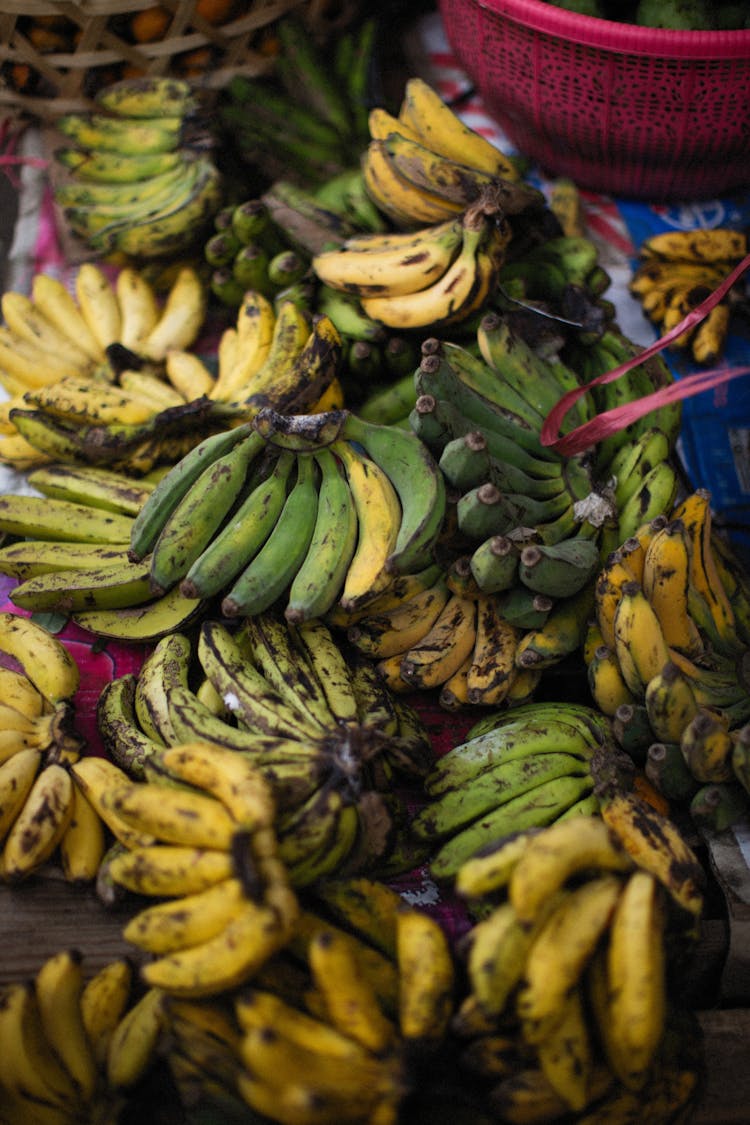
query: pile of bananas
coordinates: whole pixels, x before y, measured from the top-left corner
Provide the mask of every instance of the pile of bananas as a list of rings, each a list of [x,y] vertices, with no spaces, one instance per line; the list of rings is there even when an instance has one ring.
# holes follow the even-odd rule
[[[76,662],[62,642],[33,620],[6,611],[0,614],[0,653],[5,661],[0,668],[0,712],[3,726],[0,744],[0,871],[4,880],[16,883],[25,879],[55,856],[60,860],[65,878],[72,882],[88,882],[95,876],[99,852],[80,846],[84,839],[98,840],[100,836],[95,816],[76,792],[68,768],[82,754],[85,742],[75,728],[75,697],[81,677]]]
[[[54,198],[68,227],[88,248],[103,257],[116,253],[135,259],[152,259],[178,255],[196,246],[223,200],[223,178],[209,151],[213,142],[191,84],[186,80],[160,76],[126,79],[100,90],[96,96],[97,109],[90,113],[67,113],[57,119],[56,128],[70,143],[55,153],[56,163],[67,172],[53,187]]]
[[[652,519],[610,556],[596,581],[595,619],[587,645],[587,669],[591,693],[600,711],[612,717],[615,736],[667,798],[687,806],[697,824],[719,830],[748,812],[746,727],[748,715],[746,663],[750,643],[747,582],[736,560],[713,528],[709,492],[700,488],[683,499],[660,518]]]
[[[691,231],[671,231],[646,238],[639,250],[640,260],[629,283],[630,292],[640,301],[644,314],[665,333],[676,327],[689,313],[709,296],[748,253],[748,241],[743,231],[726,228],[714,228]],[[685,351],[695,363],[708,365],[716,362],[724,352],[733,306],[745,303],[744,283],[736,282],[700,323],[684,330],[672,342],[670,347]]]
[[[108,1119],[127,1105],[132,1092],[151,1070],[162,1046],[168,1025],[163,994],[157,989],[138,990],[133,963],[124,957],[108,962],[88,976],[83,954],[77,948],[67,948],[48,956],[30,979],[6,984],[0,992],[0,1100],[4,1119],[10,1125],[46,1121],[66,1125],[85,1120]]]
[[[99,732],[108,755],[121,769],[155,788],[163,779],[163,748],[195,741],[210,742],[252,762],[265,779],[280,813],[276,825],[281,856],[296,887],[346,866],[364,869],[410,862],[410,856],[400,857],[404,811],[394,789],[398,779],[421,779],[432,762],[431,743],[422,722],[406,701],[392,697],[370,663],[348,653],[320,620],[293,627],[276,614],[268,613],[247,619],[235,633],[218,620],[203,620],[194,645],[186,634],[173,632],[158,641],[138,674],[115,679],[103,688],[98,707]]]
[[[280,47],[271,74],[257,79],[239,73],[226,84],[219,110],[219,119],[229,143],[241,159],[271,180],[287,176],[308,188],[324,183],[355,164],[368,138],[367,117],[371,83],[376,56],[378,20],[371,15],[340,31],[327,53],[298,14],[283,15],[273,26]]]
[[[52,460],[104,464],[139,476],[159,462],[176,460],[197,441],[196,434],[216,425],[194,395],[184,396],[185,384],[173,384],[165,378],[165,360],[171,349],[190,349],[204,326],[207,298],[203,281],[191,266],[180,267],[162,301],[143,272],[133,268],[122,269],[113,283],[94,261],[79,266],[72,295],[60,279],[44,273],[34,274],[30,295],[8,290],[2,295],[3,326],[0,330],[0,383],[9,396],[2,406],[0,461],[22,471]]]
[[[614,799],[609,815],[580,817],[500,839],[464,861],[456,873],[455,889],[480,916],[459,943],[468,979],[468,993],[453,1022],[464,1029],[463,1066],[487,1085],[487,1103],[499,1120],[512,1122],[574,1120],[588,1123],[631,1119],[645,1113],[650,1121],[667,1123],[693,1102],[700,1078],[701,1055],[697,1029],[680,1009],[669,951],[691,942],[684,929],[701,914],[701,894],[694,881],[701,867],[671,823],[631,794]]]
[[[426,447],[412,434],[400,428],[369,423],[344,410],[285,416],[265,406],[254,419],[202,439],[147,492],[136,514],[122,509],[117,489],[108,491],[109,511],[100,507],[101,495],[62,494],[61,476],[76,481],[87,473],[58,474],[54,494],[27,498],[11,493],[0,498],[0,529],[13,536],[40,542],[9,545],[0,564],[15,576],[29,575],[11,593],[15,605],[32,612],[44,609],[71,614],[79,625],[103,636],[151,640],[194,615],[209,599],[220,596],[222,613],[231,618],[256,615],[283,597],[288,619],[298,623],[320,618],[337,604],[354,610],[391,583],[396,575],[426,567],[445,516],[445,488],[442,475]],[[300,354],[317,396],[320,370],[313,365],[327,363],[329,346],[321,319]],[[75,554],[60,553],[58,565],[48,547],[51,540],[95,544],[108,550],[92,553],[88,566]],[[32,567],[36,549],[45,557],[45,567]],[[42,475],[33,476],[37,488],[48,488]],[[250,396],[256,406],[263,395]]]

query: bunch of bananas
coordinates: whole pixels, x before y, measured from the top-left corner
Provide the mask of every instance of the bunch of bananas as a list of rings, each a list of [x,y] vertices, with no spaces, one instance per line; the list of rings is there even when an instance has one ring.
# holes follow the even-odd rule
[[[307,187],[319,185],[353,166],[368,138],[367,115],[379,26],[376,17],[369,16],[339,32],[327,53],[298,14],[291,13],[276,21],[274,29],[280,46],[271,74],[257,79],[239,73],[226,84],[218,114],[228,140],[242,161],[258,170],[271,181],[284,175]]]
[[[692,924],[700,913],[701,900],[690,880],[700,865],[669,822],[630,794],[610,820],[587,815],[499,839],[462,863],[456,874],[456,890],[480,916],[459,943],[468,979],[468,995],[457,1012],[456,1025],[474,1029],[462,1051],[466,1067],[489,1084],[487,1101],[500,1120],[550,1122],[569,1117],[589,1123],[623,1119],[646,1112],[649,1120],[666,1123],[692,1102],[700,1077],[701,1053],[695,1027],[687,1028],[671,985],[670,947],[679,957],[694,940],[684,926],[685,906]]]
[[[163,747],[198,740],[209,741],[251,761],[266,780],[280,813],[276,824],[281,856],[296,887],[345,866],[363,868],[398,863],[404,817],[400,800],[393,791],[394,778],[421,778],[433,760],[430,740],[420,719],[407,702],[392,697],[370,663],[344,651],[328,628],[317,620],[294,627],[274,613],[248,618],[235,633],[218,620],[203,620],[194,647],[187,634],[173,632],[158,641],[138,674],[117,679],[103,688],[98,706],[98,726],[105,749],[122,770],[156,787],[163,779]]]
[[[688,495],[662,517],[650,521],[608,558],[596,582],[595,622],[589,644],[587,670],[592,695],[600,710],[611,717],[618,742],[643,766],[651,780],[666,797],[689,806],[697,824],[722,828],[747,812],[747,753],[742,732],[748,721],[746,665],[749,642],[747,583],[739,566],[713,528],[709,492],[700,489]]]
[[[54,276],[38,272],[32,279],[31,296],[8,290],[2,296],[2,312],[6,323],[0,331],[0,383],[9,395],[2,408],[0,460],[21,471],[52,460],[105,464],[143,474],[161,460],[174,460],[195,442],[195,431],[214,423],[203,417],[206,410],[165,380],[163,369],[169,350],[191,348],[204,325],[207,298],[202,280],[191,266],[180,267],[162,302],[142,270],[123,268],[113,283],[93,261],[82,264],[75,275],[75,296]]]
[[[53,188],[54,199],[68,228],[91,250],[104,257],[114,253],[137,259],[164,258],[182,253],[195,246],[223,201],[223,180],[210,154],[211,134],[201,119],[194,91],[189,81],[160,76],[126,79],[105,88],[96,95],[97,109],[90,113],[68,113],[57,118],[56,129],[71,143],[54,154],[58,165],[68,171]]]
[[[45,959],[31,978],[4,985],[0,1007],[0,1104],[7,1125],[22,1125],[45,1121],[65,1125],[84,1120],[108,1119],[125,1107],[133,1091],[153,1067],[163,1047],[167,1026],[164,998],[158,989],[137,990],[134,965],[125,957],[105,963],[88,977],[83,954],[76,948],[64,948]]]
[[[116,840],[103,861],[109,882],[134,893],[161,899],[131,916],[123,929],[124,938],[153,956],[139,968],[145,986],[187,996],[207,996],[239,985],[287,943],[299,909],[275,830],[276,805],[263,773],[248,756],[216,744],[198,741],[165,748],[160,756],[161,781],[137,781],[108,759],[88,756],[70,767],[76,781]]]
[[[534,701],[500,712],[492,712],[473,726],[464,740],[437,760],[423,780],[427,802],[412,819],[411,832],[419,839],[434,842],[429,864],[434,877],[444,880],[452,878],[462,863],[486,842],[524,830],[583,815],[595,815],[600,809],[599,791],[604,772],[614,772],[627,785],[632,771],[629,759],[615,750],[608,719],[584,704]]]
[[[640,260],[629,283],[630,292],[639,300],[644,314],[665,333],[672,329],[713,292],[748,253],[748,241],[743,231],[722,227],[692,231],[671,231],[651,236],[642,243],[639,252]],[[674,339],[670,346],[687,352],[696,364],[713,364],[722,356],[725,347],[733,305],[745,302],[744,286],[738,281],[698,324],[687,328]]]
[[[88,882],[94,879],[100,854],[101,830],[93,813],[79,797],[72,782],[68,767],[80,757],[85,741],[76,729],[74,699],[81,679],[77,663],[63,643],[34,620],[7,611],[0,614],[0,652],[5,660],[0,670],[0,709],[3,725],[0,741],[0,876],[8,882],[21,882],[54,857],[60,861],[65,878],[71,882]],[[92,848],[80,847],[83,839],[92,841]]]

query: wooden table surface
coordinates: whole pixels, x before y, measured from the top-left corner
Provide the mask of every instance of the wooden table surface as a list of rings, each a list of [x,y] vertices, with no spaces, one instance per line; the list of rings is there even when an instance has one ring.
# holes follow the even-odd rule
[[[18,887],[0,887],[0,983],[30,977],[46,958],[62,948],[77,947],[84,955],[84,965],[88,975],[115,957],[126,955],[137,961],[139,952],[123,940],[121,932],[125,919],[142,906],[142,901],[136,899],[110,907],[103,905],[92,888],[72,887],[64,881],[60,872],[51,867]],[[750,1008],[715,1007],[696,1010],[705,1038],[706,1078],[702,1092],[689,1118],[689,1125],[747,1125],[750,1120],[750,1067],[747,1062],[750,1039]],[[706,925],[699,952],[707,977],[715,976],[726,935],[718,922]]]

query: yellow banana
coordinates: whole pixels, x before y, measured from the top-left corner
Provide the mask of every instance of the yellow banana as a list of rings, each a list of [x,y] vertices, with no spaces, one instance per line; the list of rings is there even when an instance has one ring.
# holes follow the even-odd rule
[[[225,929],[227,924],[241,912],[247,901],[241,882],[236,878],[230,878],[215,884],[202,891],[172,899],[146,908],[129,919],[123,930],[124,938],[140,949],[156,955],[161,955],[186,948],[214,937]]]
[[[19,1110],[17,1121],[35,1120],[35,1106],[41,1121],[56,1122],[61,1125],[73,1118],[81,1107],[75,1085],[54,1052],[44,1033],[33,980],[8,982],[3,991],[3,1002],[0,1008],[0,1071],[2,1075],[2,1091],[26,1110],[26,1116]]]
[[[23,393],[32,388],[42,387],[62,377],[81,373],[80,365],[66,358],[23,339],[3,325],[0,329],[0,368],[3,372],[3,384],[11,394]]]
[[[150,407],[155,412],[182,406],[186,401],[181,393],[177,391],[171,383],[147,371],[139,370],[123,370],[118,377],[118,385],[126,392]]]
[[[455,217],[461,208],[447,203],[438,196],[415,187],[398,174],[387,157],[385,150],[386,140],[375,140],[370,142],[362,157],[363,178],[369,195],[378,208],[398,227],[412,230],[418,226],[438,223]]]
[[[715,557],[712,539],[712,528],[713,524],[710,494],[704,489],[698,489],[679,503],[674,516],[680,519],[684,528],[689,552],[689,575],[688,602],[691,614],[695,621],[718,651],[733,655],[745,649],[737,634],[735,618],[731,602],[722,583]]]
[[[105,1066],[110,1038],[128,1006],[134,984],[135,970],[132,961],[124,956],[105,963],[84,984],[80,997],[81,1018],[99,1071]]]
[[[455,972],[452,953],[446,934],[438,922],[425,912],[415,908],[399,910],[396,916],[396,956],[399,974],[399,1031],[406,1040],[422,1042],[440,1042],[447,1031],[453,1011],[455,980]]]
[[[168,380],[187,403],[203,396],[213,397],[215,378],[201,358],[190,351],[176,348],[169,348],[165,358],[165,372]]]
[[[141,344],[157,324],[160,314],[159,303],[154,289],[144,275],[133,267],[125,267],[118,273],[115,283],[115,291],[120,308],[121,319],[120,344],[139,355]]]
[[[404,96],[399,109],[399,121],[415,132],[425,146],[437,153],[493,175],[515,180],[519,178],[518,170],[511,160],[487,139],[466,125],[450,106],[442,99],[436,89],[420,77],[410,77],[405,85]]]
[[[62,870],[67,881],[73,883],[90,884],[95,880],[106,851],[106,837],[104,823],[96,810],[80,788],[74,784],[72,802],[73,806],[71,818],[61,838],[59,848]]]
[[[143,845],[134,844],[113,857],[109,866],[110,875],[113,881],[137,894],[159,897],[173,895],[177,896],[196,893],[235,875],[231,853],[221,850],[159,844]]]
[[[139,834],[153,837],[162,842],[187,847],[230,849],[233,837],[238,826],[221,802],[210,796],[197,792],[163,786],[156,783],[129,782],[103,790],[101,799],[105,810],[110,810]]]
[[[211,398],[220,401],[229,401],[243,397],[247,392],[245,387],[268,359],[273,340],[276,321],[276,312],[271,301],[259,291],[251,290],[245,294],[237,314],[236,326],[225,330],[219,342],[218,357],[218,376],[213,386],[207,392]]]
[[[644,554],[642,584],[643,590],[659,620],[665,640],[669,646],[680,650],[693,657],[701,652],[704,646],[699,630],[690,613],[689,603],[690,559],[684,526],[680,520],[672,520],[653,536]]]
[[[119,342],[121,334],[122,320],[119,302],[115,291],[102,269],[93,262],[85,262],[80,266],[75,279],[75,293],[81,313],[99,347],[104,351],[112,344]]]
[[[644,699],[649,723],[657,739],[669,743],[679,743],[684,729],[698,712],[698,705],[690,682],[671,661],[655,676],[647,683]]]
[[[129,825],[107,802],[107,796],[111,789],[131,783],[128,774],[113,762],[103,757],[90,755],[81,759],[72,765],[71,770],[73,778],[97,813],[118,841],[127,847],[155,842],[153,835],[140,832]]]
[[[616,872],[626,872],[632,868],[632,860],[626,850],[598,816],[574,818],[549,826],[530,838],[510,873],[508,891],[509,899],[522,923],[531,923],[543,904],[572,877],[578,873],[591,869]]]
[[[394,1042],[396,1031],[395,1026],[382,1010],[377,993],[364,973],[350,945],[335,929],[323,927],[311,936],[308,946],[308,959],[314,982],[322,997],[331,1023],[341,1032],[376,1054],[385,1051]]]
[[[683,756],[693,777],[702,783],[727,782],[733,778],[732,759],[734,739],[729,729],[729,721],[720,714],[706,707],[698,707],[696,712],[683,728],[678,739]]]
[[[595,616],[604,644],[614,651],[615,646],[614,625],[614,614],[621,597],[624,583],[633,580],[633,575],[626,563],[621,551],[615,550],[608,557],[595,583]]]
[[[64,766],[53,763],[44,767],[35,779],[22,808],[5,839],[2,857],[3,874],[6,879],[12,881],[22,880],[51,858],[58,846],[72,815],[73,805],[73,783],[69,772]]]
[[[634,582],[626,582],[622,588],[622,594],[615,611],[613,620],[614,634],[614,651],[620,666],[625,682],[633,695],[641,699],[648,682],[663,669],[670,659],[670,650],[665,638],[659,618],[640,585]]]
[[[265,358],[256,366],[249,364],[237,394],[233,395],[233,401],[245,402],[253,396],[273,392],[274,386],[289,372],[293,371],[295,362],[302,353],[310,337],[311,325],[307,315],[300,305],[292,300],[282,300],[276,309],[270,345],[266,346],[261,338],[259,345],[260,356],[265,352]],[[242,336],[238,328],[239,363],[244,355]],[[232,383],[240,378],[240,374],[230,376]],[[261,331],[264,322],[261,318]]]
[[[97,365],[105,361],[105,352],[92,332],[72,294],[63,282],[49,274],[36,273],[32,279],[31,297],[38,310],[61,332],[65,334]]]
[[[389,478],[376,462],[359,451],[350,442],[333,442],[332,450],[342,462],[354,500],[359,526],[357,546],[349,565],[338,605],[347,613],[366,603],[391,584],[392,578],[386,571],[385,564],[395,545],[401,521],[401,506],[395,490]]]
[[[343,1066],[348,1059],[366,1059],[368,1055],[364,1048],[354,1040],[344,1035],[329,1023],[300,1009],[273,992],[252,986],[241,991],[234,999],[234,1011],[241,1029],[245,1031],[271,1025],[281,1035],[305,1048],[340,1060]]]
[[[516,660],[521,632],[504,618],[496,599],[490,595],[483,595],[477,599],[476,635],[471,664],[467,672],[468,701],[473,704],[495,706],[503,702],[509,689],[516,670]]]
[[[44,1035],[71,1078],[83,1103],[88,1102],[94,1097],[99,1077],[96,1061],[81,1013],[81,997],[84,986],[83,957],[79,950],[67,947],[48,957],[34,975],[34,986]]]
[[[605,715],[614,716],[620,705],[636,703],[636,697],[630,689],[623,676],[620,664],[615,654],[608,646],[601,644],[595,650],[587,664],[587,678],[590,692],[597,706]]]
[[[641,1089],[647,1081],[654,1058],[663,1036],[666,1010],[665,915],[661,889],[656,879],[647,871],[637,871],[630,876],[622,891],[610,924],[607,960],[607,977],[609,989],[606,1042],[609,1063],[620,1081],[629,1089]]]
[[[67,361],[73,369],[85,372],[92,367],[92,361],[85,351],[76,345],[69,335],[63,333],[42,314],[31,298],[21,293],[9,290],[5,292],[0,300],[0,305],[5,323],[10,331],[42,350]]]
[[[41,756],[36,748],[27,748],[18,751],[0,765],[0,842],[4,839],[20,812],[35,780],[41,764]]]
[[[563,999],[560,1006],[560,1019],[537,1046],[537,1056],[539,1064],[551,1086],[572,1111],[580,1112],[589,1104],[594,1060],[594,1047],[585,1010],[581,989],[573,988]]]
[[[403,655],[401,662],[401,676],[414,689],[425,689],[438,687],[461,665],[473,650],[476,642],[476,600],[450,595],[444,607],[429,630],[420,641]]]
[[[421,590],[392,609],[360,620],[348,629],[347,636],[357,649],[370,657],[383,659],[405,653],[424,638],[435,623],[451,595],[442,577],[425,590]]]
[[[137,425],[151,420],[157,411],[151,403],[135,396],[123,388],[112,386],[99,380],[76,376],[67,376],[50,385],[27,392],[26,401],[52,417],[74,424],[106,425],[113,423],[128,425]]]
[[[155,1061],[160,1044],[167,1027],[163,993],[157,988],[149,987],[124,1013],[110,1035],[106,1063],[106,1078],[108,1086],[114,1090],[125,1090],[135,1087]]]
[[[157,321],[140,343],[139,354],[152,361],[163,361],[170,348],[188,349],[195,341],[204,322],[206,307],[206,291],[201,277],[192,266],[183,266],[178,272],[169,290]]]

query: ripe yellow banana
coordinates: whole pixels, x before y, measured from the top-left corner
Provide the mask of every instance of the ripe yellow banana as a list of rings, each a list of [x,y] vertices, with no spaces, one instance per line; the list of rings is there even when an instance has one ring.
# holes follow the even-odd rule
[[[100,348],[105,352],[109,345],[119,342],[121,334],[122,320],[119,302],[115,291],[102,269],[93,262],[85,262],[80,266],[75,279],[75,293],[80,311],[90,331]]]
[[[91,330],[71,292],[61,280],[45,273],[35,273],[32,282],[31,296],[34,304],[38,309],[55,327],[60,332],[65,334],[96,364],[104,363],[105,352]]]
[[[2,855],[3,876],[9,881],[21,881],[51,858],[58,846],[72,815],[73,807],[73,783],[70,773],[64,766],[53,763],[44,767],[37,775],[28,793],[23,806],[5,839]]]
[[[67,947],[46,958],[34,976],[34,986],[44,1035],[70,1076],[83,1103],[90,1102],[94,1096],[99,1078],[95,1056],[83,1021],[80,1002],[84,986],[83,957],[79,950]]]
[[[170,348],[187,349],[194,343],[204,322],[207,296],[204,284],[197,271],[192,266],[183,266],[178,272],[169,290],[157,321],[142,340],[138,350],[143,357],[155,361],[163,361]]]

